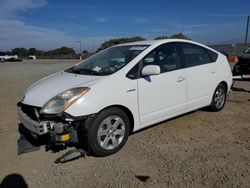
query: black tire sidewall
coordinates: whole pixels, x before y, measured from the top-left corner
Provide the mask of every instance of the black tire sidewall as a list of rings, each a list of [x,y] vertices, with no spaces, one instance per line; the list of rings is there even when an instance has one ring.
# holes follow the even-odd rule
[[[114,108],[110,108],[103,110],[96,115],[93,120],[91,124],[88,128],[87,138],[89,147],[92,153],[96,155],[97,156],[107,156],[115,153],[121,149],[125,144],[128,138],[130,130],[130,122],[128,117],[124,111],[119,108],[113,107]],[[125,132],[124,137],[122,141],[119,146],[111,150],[106,150],[102,148],[99,144],[97,140],[97,135],[98,129],[103,120],[110,116],[114,116],[113,115],[120,117],[124,121],[125,125]]]
[[[220,83],[216,88],[214,93],[213,96],[212,101],[210,106],[212,111],[217,112],[217,111],[221,111],[224,107],[226,102],[227,93],[226,88],[223,84]],[[221,87],[224,91],[225,99],[223,104],[220,108],[216,107],[215,102],[215,96],[218,89],[220,89]]]

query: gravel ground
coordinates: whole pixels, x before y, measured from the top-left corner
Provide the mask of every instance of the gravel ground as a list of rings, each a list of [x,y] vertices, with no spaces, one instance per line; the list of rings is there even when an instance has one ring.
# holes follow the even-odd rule
[[[21,175],[29,187],[127,187],[246,187],[250,187],[250,82],[238,82],[234,85],[249,91],[231,91],[228,97],[226,105],[223,111],[214,113],[203,110],[199,110],[156,125],[131,135],[125,147],[119,153],[103,158],[91,157],[83,158],[64,164],[56,164],[52,162],[66,151],[55,153],[46,152],[43,147],[38,151],[18,156],[16,143],[18,136],[17,127],[19,123],[16,112],[16,104],[20,99],[26,87],[35,81],[58,70],[62,70],[74,64],[77,60],[34,60],[30,61],[0,64],[0,105],[0,141],[1,145],[0,156],[0,182],[8,175],[15,173]]]

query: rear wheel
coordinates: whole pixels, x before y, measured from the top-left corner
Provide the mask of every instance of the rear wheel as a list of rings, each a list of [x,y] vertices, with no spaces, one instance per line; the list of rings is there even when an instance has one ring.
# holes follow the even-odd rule
[[[226,100],[226,92],[227,94],[226,88],[223,84],[219,84],[216,89],[214,93],[212,101],[210,106],[211,110],[217,112],[215,111],[219,111],[222,110],[225,104]]]
[[[128,118],[125,112],[118,108],[110,108],[102,111],[98,114],[88,127],[87,136],[88,144],[91,150],[95,155],[100,156],[106,156],[115,153],[121,149],[127,141],[130,130],[130,123]]]

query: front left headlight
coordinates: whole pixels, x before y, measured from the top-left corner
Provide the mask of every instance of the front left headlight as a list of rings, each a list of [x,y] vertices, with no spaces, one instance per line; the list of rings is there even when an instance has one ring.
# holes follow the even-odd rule
[[[80,88],[74,88],[66,91],[60,94],[53,98],[45,104],[43,108],[41,109],[40,113],[45,114],[57,114],[62,112],[65,110],[79,98],[90,90],[91,89],[86,87],[82,87]]]

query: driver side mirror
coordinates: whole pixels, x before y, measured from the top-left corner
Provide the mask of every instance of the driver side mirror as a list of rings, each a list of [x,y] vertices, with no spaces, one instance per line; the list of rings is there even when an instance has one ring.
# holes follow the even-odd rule
[[[157,75],[160,74],[160,67],[157,65],[148,65],[144,67],[143,67],[142,71],[142,75],[145,76]]]

